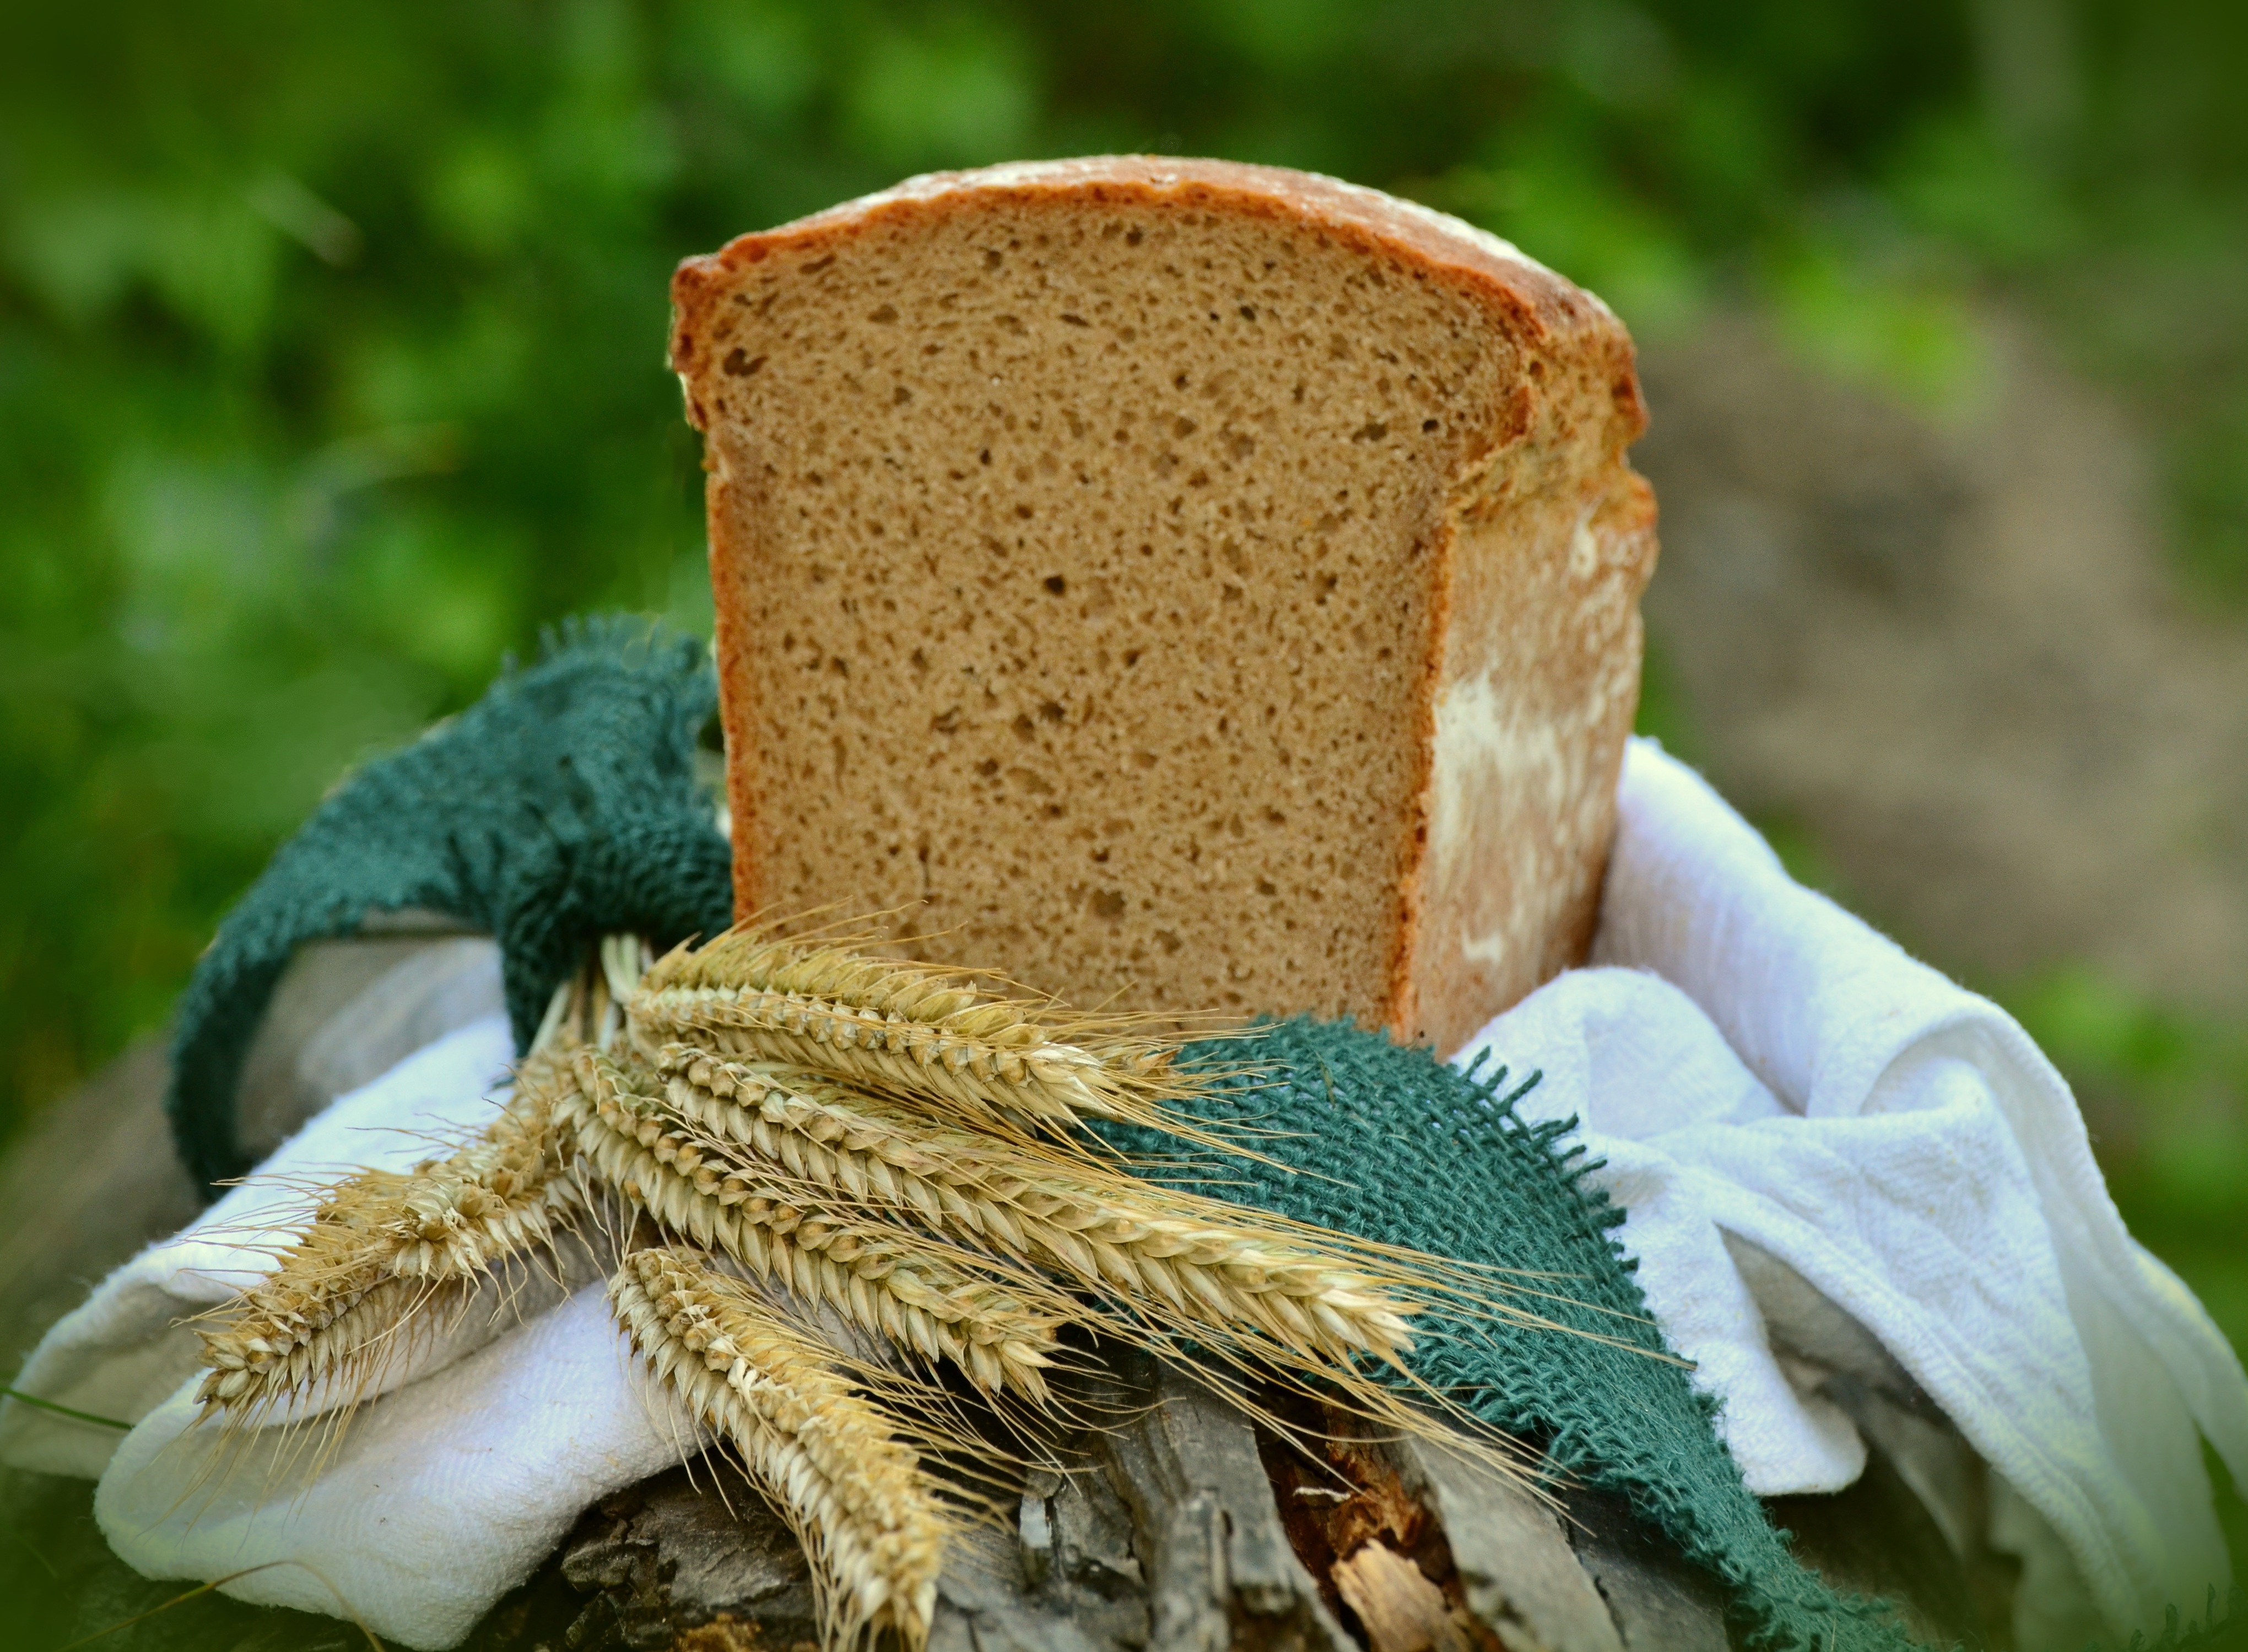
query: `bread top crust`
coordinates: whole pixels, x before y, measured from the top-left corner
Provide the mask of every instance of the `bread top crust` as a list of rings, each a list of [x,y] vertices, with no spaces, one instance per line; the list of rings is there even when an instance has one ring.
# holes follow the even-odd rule
[[[716,252],[683,260],[674,275],[670,366],[685,380],[696,373],[696,342],[707,308],[730,284],[731,276],[783,251],[804,252],[840,244],[883,223],[993,204],[1083,202],[1217,208],[1248,215],[1289,218],[1412,260],[1470,290],[1505,316],[1506,330],[1569,353],[1605,358],[1621,425],[1618,449],[1637,438],[1646,423],[1628,331],[1602,301],[1494,235],[1428,207],[1319,175],[1247,163],[1146,155],[1116,155],[1004,164],[975,170],[928,174],[771,230],[742,235]],[[702,411],[690,390],[687,409],[697,429],[708,428]]]

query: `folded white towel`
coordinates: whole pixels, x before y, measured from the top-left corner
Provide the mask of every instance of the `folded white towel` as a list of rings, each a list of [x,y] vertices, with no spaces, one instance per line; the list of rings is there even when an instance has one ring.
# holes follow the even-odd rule
[[[513,1050],[504,1017],[478,1018],[409,1057],[380,1080],[333,1102],[188,1229],[122,1265],[44,1340],[17,1380],[23,1389],[93,1414],[136,1420],[129,1436],[10,1403],[0,1439],[11,1465],[99,1477],[95,1515],[118,1554],[149,1577],[204,1580],[265,1565],[224,1590],[245,1601],[361,1617],[381,1635],[423,1649],[451,1645],[546,1556],[585,1506],[682,1458],[692,1427],[635,1374],[597,1285],[561,1302],[542,1272],[515,1278],[501,1311],[467,1315],[447,1342],[456,1362],[359,1410],[344,1431],[271,1428],[239,1441],[195,1423],[198,1345],[189,1320],[272,1270],[278,1235],[300,1227],[317,1185],[361,1167],[403,1170],[479,1128],[495,1114]]]
[[[441,1373],[364,1408],[332,1441],[320,1430],[259,1429],[251,1449],[221,1449],[195,1421],[192,1383],[184,1385],[129,1434],[96,1489],[95,1516],[119,1555],[148,1576],[209,1579],[264,1563],[279,1563],[226,1587],[240,1599],[341,1615],[353,1611],[384,1638],[428,1649],[456,1644],[492,1605],[549,1554],[586,1506],[690,1455],[701,1443],[691,1423],[633,1368],[600,1286],[592,1286]]]
[[[199,1346],[189,1320],[252,1284],[275,1266],[277,1245],[310,1214],[314,1188],[362,1168],[402,1171],[482,1126],[496,1109],[488,1095],[506,1076],[513,1049],[505,1017],[490,1014],[408,1056],[380,1080],[338,1099],[179,1235],[152,1245],[110,1274],[81,1306],[51,1328],[16,1379],[20,1389],[98,1416],[138,1420],[180,1388],[196,1367]],[[53,1473],[99,1477],[118,1443],[113,1432],[10,1402],[0,1409],[0,1453],[11,1466]],[[481,994],[483,985],[463,978],[463,991]]]
[[[1764,841],[1693,772],[1641,740],[1628,754],[1593,968],[1565,975],[1498,1019],[1468,1046],[1547,1075],[1524,1107],[1533,1117],[1578,1117],[1587,1151],[1608,1162],[1594,1177],[1628,1213],[1621,1236],[1666,1334],[1725,1403],[1722,1427],[1751,1488],[1764,1494],[1838,1489],[1857,1477],[1865,1449],[1848,1417],[1817,1393],[1799,1393],[1774,1354],[1806,1310],[1834,1305],[1869,1332],[2063,1545],[2074,1581],[2033,1547],[2019,1597],[2025,1635],[2081,1632],[2066,1603],[2079,1580],[2114,1633],[2158,1626],[2166,1604],[2197,1615],[2210,1586],[2230,1582],[2199,1443],[2204,1432],[2238,1480],[2248,1484],[2248,1386],[2235,1353],[2177,1277],[2130,1238],[2108,1196],[2068,1088],[2015,1022],[1789,878]]]
[[[1765,1494],[1838,1489],[1865,1463],[1857,1426],[1790,1354],[1861,1327],[2002,1477],[2001,1539],[2029,1556],[2017,1627],[2029,1648],[2083,1626],[2070,1603],[2084,1597],[2121,1634],[2229,1580],[2198,1436],[2248,1482],[2248,1383],[2233,1353],[2180,1281],[2129,1238],[2107,1196],[2066,1087],[2015,1024],[1788,878],[1765,845],[1696,778],[1645,741],[1633,744],[1593,963],[1532,995],[1468,1046],[1546,1074],[1525,1112],[1579,1120],[1664,1332],[1724,1402],[1722,1428],[1752,1488]],[[334,1612],[339,1594],[382,1635],[419,1648],[446,1646],[538,1561],[586,1503],[676,1458],[685,1426],[634,1377],[592,1290],[365,1409],[313,1480],[280,1444],[216,1470],[206,1430],[190,1430],[193,1340],[170,1324],[271,1265],[244,1230],[302,1211],[301,1196],[258,1182],[126,1266],[44,1341],[21,1381],[28,1390],[86,1409],[142,1420],[127,1440],[11,1404],[0,1416],[0,1454],[19,1465],[102,1475],[96,1511],[118,1552],[151,1575],[208,1578],[269,1560],[296,1561],[229,1585],[241,1597]],[[504,1028],[489,1021],[457,1032],[326,1111],[268,1163],[299,1183],[319,1166],[412,1163],[428,1138],[488,1118],[507,1052]]]

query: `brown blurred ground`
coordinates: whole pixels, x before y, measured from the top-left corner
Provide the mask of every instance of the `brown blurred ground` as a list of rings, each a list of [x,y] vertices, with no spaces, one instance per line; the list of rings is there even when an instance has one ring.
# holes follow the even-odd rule
[[[1758,326],[1736,318],[1643,358],[1654,424],[1637,456],[1662,504],[1662,561],[1647,600],[1658,725],[1669,707],[1692,760],[1783,847],[1815,844],[1810,871],[1932,962],[1980,985],[2014,984],[2066,959],[2141,996],[2217,1018],[2248,1018],[2248,624],[2192,612],[2170,585],[2156,495],[2134,434],[2113,405],[2060,367],[2026,329],[1992,319],[1988,373],[1970,407],[1941,421],[1800,367]]]

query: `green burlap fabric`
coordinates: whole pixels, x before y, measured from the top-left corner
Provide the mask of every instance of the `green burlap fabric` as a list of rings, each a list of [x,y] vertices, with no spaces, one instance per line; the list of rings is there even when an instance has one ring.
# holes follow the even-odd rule
[[[613,619],[566,626],[529,668],[506,671],[479,703],[401,752],[367,765],[322,804],[220,926],[180,1005],[168,1108],[178,1149],[192,1173],[209,1184],[250,1169],[236,1134],[234,1099],[243,1061],[273,989],[298,944],[358,932],[372,915],[412,908],[441,913],[500,940],[507,1005],[519,1050],[527,1046],[553,991],[603,933],[641,932],[661,945],[722,930],[731,922],[730,853],[694,778],[695,744],[716,702],[707,652],[691,638],[657,636],[646,622]]]
[[[1295,1018],[1198,1045],[1195,1059],[1227,1076],[1187,1111],[1219,1128],[1253,1122],[1258,1160],[1181,1153],[1176,1138],[1109,1126],[1100,1132],[1160,1181],[1375,1239],[1485,1265],[1537,1272],[1518,1305],[1591,1337],[1523,1326],[1496,1317],[1417,1320],[1413,1373],[1496,1427],[1545,1443],[1552,1464],[1591,1484],[1617,1492],[1725,1584],[1740,1636],[1747,1644],[1840,1652],[1908,1644],[1874,1603],[1834,1593],[1795,1561],[1713,1429],[1714,1405],[1693,1391],[1686,1370],[1669,1361],[1632,1272],[1610,1234],[1624,1213],[1582,1181],[1591,1164],[1562,1140],[1574,1121],[1528,1124],[1514,1110],[1538,1075],[1509,1088],[1504,1067],[1470,1075],[1350,1024]]]
[[[1278,1133],[1258,1143],[1288,1171],[1232,1157],[1216,1166],[1178,1155],[1175,1139],[1114,1133],[1162,1176],[1373,1238],[1545,1274],[1559,1297],[1535,1304],[1552,1316],[1629,1346],[1477,1319],[1428,1327],[1415,1355],[1416,1373],[1498,1426],[1543,1439],[1558,1465],[1617,1491],[1727,1586],[1739,1631],[1749,1644],[1835,1652],[1904,1644],[1868,1604],[1835,1595],[1794,1562],[1711,1428],[1712,1414],[1678,1366],[1647,1355],[1662,1347],[1610,1232],[1620,1214],[1581,1184],[1585,1165],[1559,1149],[1560,1128],[1521,1121],[1511,1093],[1350,1025],[1294,1020],[1202,1048],[1218,1069],[1258,1068],[1203,1104],[1212,1118],[1250,1116]],[[727,853],[691,775],[692,744],[713,703],[709,667],[696,646],[608,623],[572,629],[531,668],[505,675],[482,703],[408,750],[366,768],[321,806],[221,928],[182,1005],[172,1116],[182,1155],[206,1179],[243,1170],[231,1122],[234,1086],[259,1017],[291,949],[306,939],[351,933],[371,910],[434,908],[498,936],[517,1043],[529,1039],[552,990],[602,932],[641,931],[664,943],[730,921]]]

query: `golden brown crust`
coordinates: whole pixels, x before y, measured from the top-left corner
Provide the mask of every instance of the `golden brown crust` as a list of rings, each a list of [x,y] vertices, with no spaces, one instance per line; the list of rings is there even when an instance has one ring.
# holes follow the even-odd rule
[[[886,221],[1010,202],[1068,200],[1182,207],[1213,206],[1255,216],[1286,216],[1319,224],[1344,237],[1420,257],[1430,270],[1465,280],[1533,335],[1580,334],[1607,370],[1628,430],[1620,446],[1635,440],[1646,426],[1628,332],[1602,302],[1497,237],[1380,192],[1312,174],[1240,162],[1144,155],[1121,155],[1010,164],[973,170],[929,174],[775,228],[739,236],[716,252],[682,260],[671,284],[675,319],[669,365],[683,377],[696,371],[695,349],[710,305],[723,291],[730,274],[786,250],[800,250],[846,241]],[[698,428],[707,428],[689,391],[689,414]]]
[[[963,216],[1084,206],[1215,213],[1295,225],[1471,301],[1521,375],[1453,449],[1443,520],[1425,542],[1430,588],[1409,708],[1417,780],[1400,806],[1405,856],[1398,869],[1377,1018],[1401,1035],[1450,1047],[1555,970],[1581,960],[1592,936],[1621,747],[1636,698],[1637,595],[1653,566],[1652,497],[1622,458],[1645,424],[1628,333],[1600,302],[1494,238],[1409,204],[1324,178],[1233,163],[1124,155],[930,175],[769,231],[741,236],[717,253],[682,263],[675,278],[672,353],[695,424],[709,431],[730,380],[736,397],[761,360],[716,361],[742,315],[720,307],[750,291],[772,261],[812,276],[856,243],[885,232]],[[723,464],[712,436],[711,538],[739,902],[744,911],[791,897],[765,865],[764,778],[757,771],[767,684],[752,655],[747,573],[760,552],[748,538],[772,518],[753,467]],[[1441,775],[1450,727],[1496,682],[1506,716],[1547,717],[1578,743],[1552,805],[1568,819],[1549,887],[1463,894],[1465,862],[1447,819],[1469,807],[1482,834],[1524,818],[1518,777],[1502,773],[1505,754],[1473,750],[1460,774]],[[1492,630],[1491,616],[1510,610],[1556,615],[1533,637]]]

